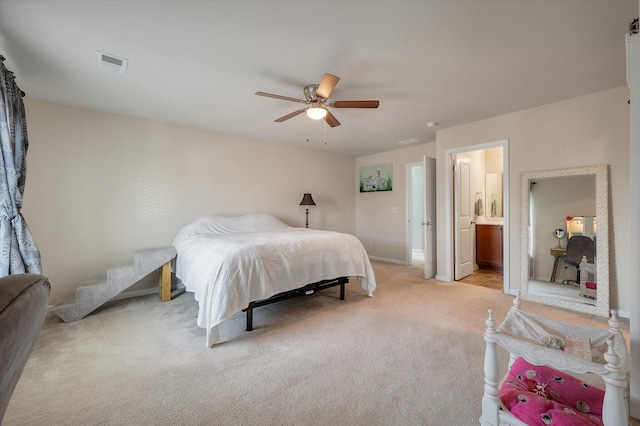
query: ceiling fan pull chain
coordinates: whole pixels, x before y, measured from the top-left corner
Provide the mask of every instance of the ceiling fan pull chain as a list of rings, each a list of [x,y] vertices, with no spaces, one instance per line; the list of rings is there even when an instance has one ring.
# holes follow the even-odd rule
[[[324,121],[323,127],[324,133],[324,143],[325,147],[327,145],[326,140],[326,136],[327,124],[326,120],[322,120]]]

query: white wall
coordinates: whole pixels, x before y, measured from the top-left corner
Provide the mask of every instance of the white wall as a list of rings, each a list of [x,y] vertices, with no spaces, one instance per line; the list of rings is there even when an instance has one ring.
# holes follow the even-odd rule
[[[232,215],[260,212],[272,213],[291,226],[304,226],[304,208],[299,206],[304,192],[311,192],[317,206],[310,209],[310,227],[355,233],[355,202],[354,197],[355,159],[331,154],[323,151],[250,140],[150,121],[66,106],[27,98],[25,102],[29,134],[28,168],[23,213],[41,251],[44,273],[52,282],[51,301],[73,295],[77,287],[87,280],[103,276],[110,265],[132,262],[133,251],[170,245],[180,228],[198,217],[209,214]]]
[[[510,250],[510,269],[509,276],[512,289],[520,285],[520,176],[523,171],[527,171],[599,164],[610,164],[610,260],[611,300],[612,307],[628,311],[632,288],[629,283],[628,263],[629,237],[628,233],[629,215],[629,103],[629,91],[627,87],[622,87],[468,124],[438,131],[436,146],[437,172],[438,271],[445,271],[445,241],[444,214],[445,150],[509,139],[509,166]]]
[[[406,164],[421,162],[424,156],[435,157],[435,143],[426,143],[377,154],[356,158],[356,174],[354,186],[356,190],[356,235],[363,243],[369,255],[376,258],[404,264],[406,260],[406,223],[407,218],[406,205]],[[393,190],[388,192],[359,193],[359,168],[373,165],[393,163]],[[392,208],[397,208],[397,213],[392,213]]]

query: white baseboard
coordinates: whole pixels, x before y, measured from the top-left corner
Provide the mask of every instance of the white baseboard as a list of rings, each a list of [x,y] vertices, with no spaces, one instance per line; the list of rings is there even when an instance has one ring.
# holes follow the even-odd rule
[[[446,277],[441,275],[436,275],[435,278],[436,280],[443,281],[448,281]]]
[[[629,319],[630,319],[630,313],[629,311],[617,310],[618,316],[622,318]]]
[[[406,265],[408,264],[404,261],[397,260],[393,259],[385,258],[374,256],[369,256],[369,259],[389,263],[404,265]]]

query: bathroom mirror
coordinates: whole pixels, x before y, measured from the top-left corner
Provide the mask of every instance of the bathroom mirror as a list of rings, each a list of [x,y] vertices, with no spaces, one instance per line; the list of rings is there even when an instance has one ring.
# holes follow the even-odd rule
[[[490,217],[503,218],[503,173],[487,173],[485,176],[485,190],[486,198],[485,203],[486,209],[485,213],[486,217]]]
[[[523,172],[521,182],[521,293],[523,299],[605,317],[609,316],[608,199],[608,165],[596,165],[561,169]],[[595,250],[594,260],[596,273],[594,278],[596,285],[595,298],[583,296],[594,293],[581,290],[579,283],[570,281],[577,279],[577,267],[564,263],[571,222],[574,217],[582,217],[582,224],[587,220],[592,220],[591,225],[593,229],[589,229]],[[556,229],[567,229],[567,234],[559,249]]]
[[[568,237],[586,235],[596,242],[597,221],[595,216],[589,216],[581,215],[579,216],[567,217],[567,233]]]

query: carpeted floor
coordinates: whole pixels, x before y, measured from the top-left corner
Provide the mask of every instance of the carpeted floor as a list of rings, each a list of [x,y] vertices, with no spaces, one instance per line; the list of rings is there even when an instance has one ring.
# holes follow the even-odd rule
[[[484,329],[488,308],[494,309],[495,320],[500,321],[511,306],[512,297],[482,286],[421,279],[422,269],[373,261],[378,285],[374,298],[369,298],[354,279],[347,285],[345,301],[339,301],[337,288],[255,309],[253,332],[244,332],[245,318],[241,312],[220,325],[221,341],[212,348],[206,348],[204,330],[196,328],[197,304],[188,292],[165,304],[154,295],[110,303],[82,320],[67,324],[49,315],[5,415],[3,426],[56,425],[399,425],[465,426],[478,424],[483,388]],[[603,319],[524,302],[523,309],[565,321],[606,328]],[[503,350],[498,354],[503,373],[509,356]]]

